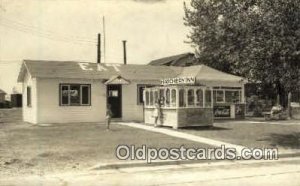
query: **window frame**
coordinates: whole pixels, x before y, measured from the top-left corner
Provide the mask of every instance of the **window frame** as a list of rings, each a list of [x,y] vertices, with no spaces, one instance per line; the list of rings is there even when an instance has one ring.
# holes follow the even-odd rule
[[[213,106],[213,90],[211,89],[205,89],[203,92],[204,95],[205,93],[204,97],[204,101],[205,99],[203,106],[205,108],[212,108]],[[211,101],[208,101],[208,99],[209,97],[210,98],[209,100]]]
[[[26,89],[26,103],[27,107],[32,107],[32,90],[31,86],[27,86]]]
[[[153,87],[153,85],[143,84],[137,84],[137,105],[142,105],[144,104],[143,91],[141,91],[141,87],[144,91],[145,88],[149,88]]]
[[[187,105],[188,107],[192,107],[195,106],[195,90],[191,88],[189,89],[187,89]]]
[[[92,89],[91,88],[91,84],[87,84],[73,83],[60,83],[59,86],[59,106],[91,106],[91,93]],[[62,101],[62,88],[63,86],[67,86],[68,88],[69,91],[71,87],[72,86],[79,86],[79,95],[80,103],[78,104],[73,104],[71,103],[71,99],[70,92],[68,92],[68,104],[63,104]],[[82,91],[83,87],[88,87],[88,104],[83,104],[82,101],[83,97]]]
[[[225,102],[228,103],[241,103],[241,91],[239,90],[231,90],[227,89],[226,91],[225,89]],[[238,94],[237,99],[237,101],[232,99],[231,97],[231,100],[227,100],[226,92],[228,94],[231,93],[229,94],[237,93]]]
[[[205,107],[204,102],[204,98],[203,100],[204,96],[204,92],[202,88],[198,88],[198,90],[197,88],[195,92],[196,104],[197,107],[201,107],[201,108]],[[200,93],[200,97],[199,95]]]

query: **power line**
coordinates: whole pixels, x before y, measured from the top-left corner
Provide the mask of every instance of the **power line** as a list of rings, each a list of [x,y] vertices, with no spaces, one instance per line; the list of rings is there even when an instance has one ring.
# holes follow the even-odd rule
[[[97,42],[93,41],[87,41],[76,39],[71,39],[61,36],[55,36],[55,35],[40,31],[41,30],[36,30],[26,26],[22,25],[8,23],[5,21],[1,21],[0,24],[2,26],[25,33],[40,37],[41,37],[52,40],[66,42],[68,43],[81,44],[95,46]]]
[[[90,38],[74,35],[67,34],[63,34],[52,31],[42,29],[39,27],[35,27],[37,26],[30,25],[23,23],[10,19],[3,17],[1,17],[2,20],[7,22],[7,23],[11,24],[11,23],[16,25],[19,26],[34,30],[38,32],[43,33],[48,35],[59,36],[57,37],[62,37],[70,39],[75,39],[79,41],[85,42],[89,42],[96,43],[96,38]]]
[[[95,46],[95,44],[87,43],[80,42],[72,40],[68,40],[61,38],[59,38],[51,36],[44,35],[39,33],[35,33],[27,29],[16,27],[8,24],[2,23],[0,21],[0,26],[3,26],[17,31],[32,35],[38,37],[40,37],[52,40],[57,41],[63,42],[76,44],[79,45],[86,45]]]

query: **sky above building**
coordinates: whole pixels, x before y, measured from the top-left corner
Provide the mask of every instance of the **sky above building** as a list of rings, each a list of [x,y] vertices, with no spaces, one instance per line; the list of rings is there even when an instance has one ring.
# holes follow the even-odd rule
[[[42,0],[0,0],[0,88],[10,93],[15,86],[20,92],[20,85],[16,86],[16,81],[22,59],[61,60],[96,62],[97,50],[97,32],[103,35],[103,17],[105,17],[105,55],[103,43],[104,39],[102,36],[102,62],[111,63],[123,63],[123,51],[122,40],[127,40],[127,62],[134,64],[145,64],[154,59],[187,52],[194,52],[189,44],[185,43],[187,40],[188,28],[184,25],[183,16],[184,18],[183,0]]]

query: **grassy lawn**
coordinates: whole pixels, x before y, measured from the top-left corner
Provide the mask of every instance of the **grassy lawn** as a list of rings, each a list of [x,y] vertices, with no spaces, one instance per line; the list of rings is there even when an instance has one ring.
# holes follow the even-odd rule
[[[12,112],[21,112],[14,110],[4,118],[7,122],[0,122],[0,171],[2,175],[35,174],[45,174],[53,172],[78,171],[82,170],[100,163],[104,163],[121,161],[115,157],[115,148],[120,144],[125,144],[129,145],[133,144],[140,148],[144,143],[148,147],[153,147],[157,148],[164,147],[179,147],[182,145],[189,147],[205,148],[209,146],[193,142],[143,130],[117,125],[112,125],[112,131],[107,131],[104,125],[93,123],[87,123],[55,124],[48,126],[42,126],[32,125],[21,122],[15,118],[16,122],[8,121],[8,117],[14,117],[19,115]]]
[[[182,129],[179,131],[186,132],[192,134],[210,138],[222,141],[240,145],[252,148],[255,147],[276,147],[279,149],[279,153],[281,152],[285,152],[288,150],[296,151],[300,150],[300,124],[298,125],[271,124],[265,123],[248,123],[243,121],[239,122],[234,121],[234,122],[227,121],[225,122],[221,122],[215,123],[213,128],[192,128]]]

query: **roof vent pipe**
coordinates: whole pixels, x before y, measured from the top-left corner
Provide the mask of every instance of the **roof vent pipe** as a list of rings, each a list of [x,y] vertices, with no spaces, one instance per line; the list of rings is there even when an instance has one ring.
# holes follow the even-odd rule
[[[126,48],[126,40],[123,40],[123,49],[124,61],[124,65],[128,64],[127,63],[127,59]]]
[[[98,37],[97,50],[97,63],[100,64],[101,62],[101,35],[102,34],[98,33]]]

